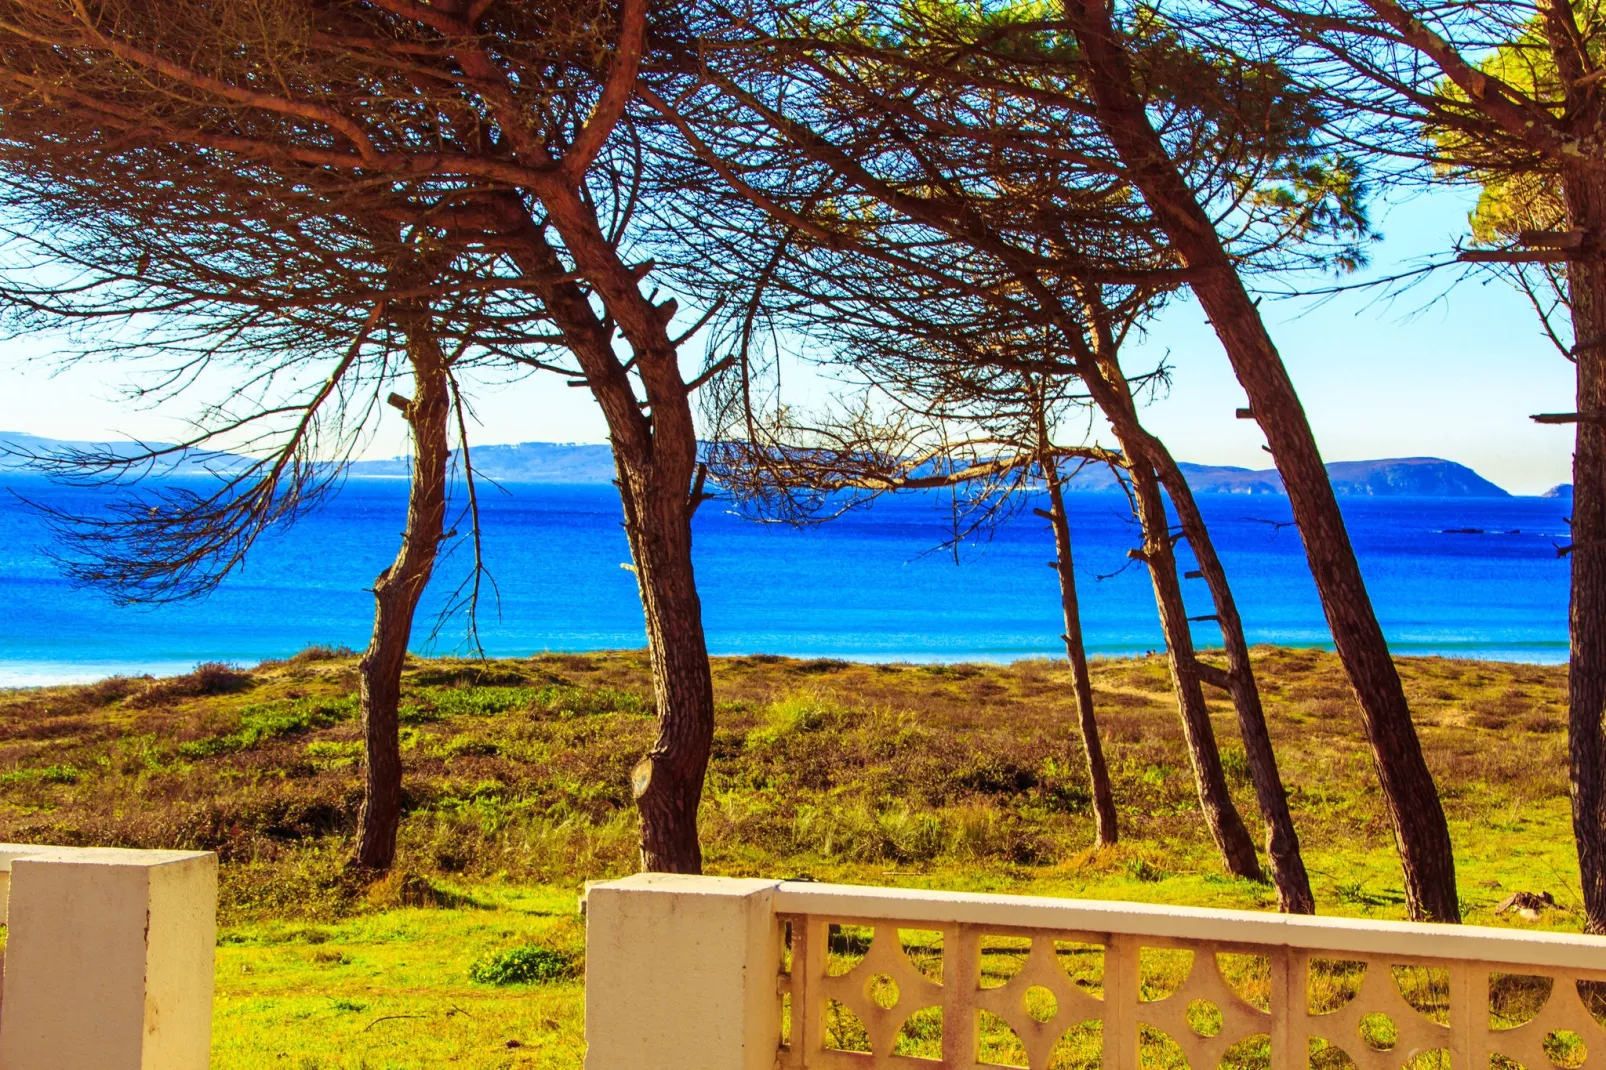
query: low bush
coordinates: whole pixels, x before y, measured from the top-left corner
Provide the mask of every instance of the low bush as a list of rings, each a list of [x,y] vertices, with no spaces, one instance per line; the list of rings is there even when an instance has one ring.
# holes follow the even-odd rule
[[[29,768],[14,770],[0,775],[0,784],[17,784],[35,781],[46,784],[59,785],[77,784],[81,776],[80,771],[73,765],[53,765],[42,768]]]
[[[773,745],[787,738],[817,731],[823,728],[832,720],[833,712],[818,694],[800,692],[789,695],[770,704],[766,711],[763,723],[747,735],[748,746]]]
[[[141,707],[152,707],[187,698],[235,693],[251,688],[256,683],[251,673],[223,663],[209,662],[200,664],[188,674],[156,681],[129,699],[131,704]]]
[[[633,716],[649,716],[652,712],[652,703],[635,690],[623,690],[606,686],[586,688],[564,685],[539,688],[533,699],[534,706],[561,719],[569,719],[615,713]]]
[[[580,973],[575,959],[563,952],[535,945],[526,945],[486,954],[474,962],[469,969],[470,979],[477,983],[501,986],[520,984],[544,984],[572,979]]]
[[[307,647],[292,656],[288,661],[292,664],[302,664],[352,658],[356,656],[356,652],[351,648],[345,645],[335,646],[316,644]]]

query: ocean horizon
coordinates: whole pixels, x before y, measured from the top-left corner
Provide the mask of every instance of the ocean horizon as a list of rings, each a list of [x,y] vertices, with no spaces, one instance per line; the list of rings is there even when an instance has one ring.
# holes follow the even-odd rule
[[[997,662],[1064,655],[1051,537],[1027,506],[988,535],[946,550],[950,504],[945,496],[890,498],[826,524],[800,529],[751,521],[719,499],[704,504],[695,521],[695,557],[709,649],[715,655],[759,653],[865,661]],[[405,512],[406,482],[380,478],[352,479],[316,513],[263,539],[242,570],[207,599],[152,607],[118,607],[104,592],[72,586],[49,557],[50,532],[22,497],[63,510],[92,510],[105,502],[105,492],[55,485],[37,477],[7,475],[11,492],[0,505],[0,592],[9,611],[0,622],[0,686],[35,686],[127,675],[179,673],[207,660],[251,665],[317,644],[364,647],[371,622],[373,577],[394,555]],[[1555,549],[1567,541],[1567,502],[1559,499],[1352,497],[1341,501],[1378,616],[1395,653],[1547,663],[1566,660],[1568,563]],[[486,557],[496,587],[480,609],[480,640],[490,657],[640,647],[646,639],[613,487],[511,483],[482,493]],[[1250,643],[1330,648],[1331,643],[1285,497],[1220,494],[1199,497],[1236,595]],[[1125,556],[1140,540],[1123,495],[1089,491],[1068,497],[1087,645],[1094,657],[1139,654],[1162,646],[1148,575]],[[467,573],[467,542],[459,538],[439,569],[418,615],[412,646],[420,654],[471,653],[462,616],[440,616]],[[1213,612],[1202,580],[1184,582],[1191,615]],[[1195,642],[1204,649],[1221,644],[1212,622],[1194,624]],[[455,512],[448,526],[468,527]]]

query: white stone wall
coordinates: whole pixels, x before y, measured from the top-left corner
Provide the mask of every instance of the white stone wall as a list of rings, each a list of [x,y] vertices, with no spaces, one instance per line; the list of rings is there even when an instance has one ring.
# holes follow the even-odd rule
[[[209,1065],[217,890],[216,856],[209,853],[78,848],[0,844],[0,904],[7,924],[7,944],[0,993],[0,1070],[204,1070]]]

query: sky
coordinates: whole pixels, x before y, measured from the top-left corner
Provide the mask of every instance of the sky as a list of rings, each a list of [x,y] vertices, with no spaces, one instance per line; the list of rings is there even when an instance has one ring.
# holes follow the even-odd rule
[[[1572,427],[1533,424],[1532,413],[1575,411],[1573,367],[1541,331],[1538,317],[1523,295],[1500,280],[1450,269],[1387,301],[1373,289],[1324,301],[1266,299],[1262,314],[1304,404],[1327,461],[1432,455],[1460,462],[1514,493],[1538,493],[1570,479]],[[1129,370],[1164,359],[1175,365],[1172,393],[1152,406],[1145,418],[1178,457],[1200,463],[1268,467],[1263,438],[1254,422],[1236,420],[1235,409],[1248,403],[1196,303],[1170,308],[1142,347],[1128,347]],[[1458,191],[1421,195],[1391,208],[1379,221],[1385,240],[1373,248],[1370,276],[1384,276],[1417,266],[1424,257],[1445,258],[1466,230],[1471,197]]]
[[[1261,309],[1311,419],[1323,456],[1330,461],[1413,456],[1440,456],[1466,465],[1514,493],[1533,494],[1570,479],[1570,427],[1532,424],[1532,413],[1573,411],[1571,366],[1544,337],[1526,299],[1497,280],[1470,277],[1450,286],[1453,276],[1445,273],[1385,302],[1374,292],[1346,294],[1324,302],[1267,299]],[[1260,468],[1271,466],[1256,424],[1234,418],[1246,399],[1201,311],[1190,299],[1168,307],[1142,342],[1129,345],[1122,358],[1131,372],[1165,361],[1173,368],[1171,390],[1151,404],[1145,420],[1182,461]],[[195,408],[182,404],[154,410],[131,405],[119,395],[127,380],[111,365],[90,363],[63,370],[41,357],[60,346],[58,338],[14,340],[3,355],[7,387],[0,395],[0,430],[67,439],[174,439]],[[474,390],[478,443],[604,441],[605,425],[586,392],[543,377]],[[1470,193],[1446,189],[1416,196],[1374,214],[1385,240],[1372,248],[1371,275],[1388,275],[1445,252],[1466,232]],[[369,456],[390,456],[403,451],[404,431],[399,416],[390,419],[366,450]],[[829,392],[830,380],[805,374],[790,381],[805,403]]]

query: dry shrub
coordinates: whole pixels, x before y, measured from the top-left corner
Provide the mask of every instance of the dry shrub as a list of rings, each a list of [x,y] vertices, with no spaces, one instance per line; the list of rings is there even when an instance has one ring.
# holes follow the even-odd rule
[[[140,707],[151,707],[179,699],[235,693],[251,688],[256,682],[252,675],[233,666],[217,662],[198,664],[190,673],[154,682],[130,699],[131,704]]]
[[[436,884],[424,875],[403,869],[391,870],[368,888],[367,900],[372,905],[383,908],[403,907],[452,909],[472,904],[467,897]]]
[[[584,673],[597,671],[597,666],[594,659],[580,655],[551,655],[543,660],[555,665],[558,669],[565,672]]]
[[[838,659],[821,658],[798,663],[792,666],[794,671],[805,674],[830,674],[839,672],[849,668],[851,663]]]
[[[309,666],[324,662],[357,658],[357,652],[346,645],[333,646],[325,644],[312,644],[287,658],[262,660],[257,667],[260,672],[292,666]]]
[[[1145,740],[1150,734],[1149,725],[1135,716],[1125,716],[1117,714],[1103,714],[1099,723],[1106,742],[1116,744],[1136,744]]]
[[[58,740],[91,741],[108,738],[112,733],[88,716],[54,716],[42,711],[13,706],[7,708],[5,721],[0,723],[0,740]],[[26,714],[36,714],[39,719],[25,719]]]
[[[406,679],[411,686],[460,688],[477,687],[516,687],[538,682],[566,684],[564,678],[548,673],[537,672],[533,675],[516,666],[486,662],[478,662],[462,665],[426,666],[410,673]]]
[[[1049,681],[1054,670],[1058,668],[1058,664],[1047,659],[1037,658],[1017,661],[1010,667],[1014,670],[1017,681],[1022,685],[1039,685]]]
[[[310,646],[295,654],[288,660],[290,664],[304,664],[325,661],[345,659],[355,657],[357,653],[351,648],[345,645],[335,646],[316,644]]]
[[[90,719],[78,715],[91,714],[145,688],[150,683],[149,678],[112,677],[92,684],[15,691],[5,697],[11,700],[0,704],[0,739],[13,738],[43,739],[76,734],[90,725]]]
[[[1128,709],[1142,708],[1153,706],[1156,702],[1157,696],[1141,694],[1135,694],[1126,691],[1118,692],[1094,691],[1094,708],[1109,707]]]
[[[1301,686],[1290,686],[1285,693],[1289,700],[1297,702],[1354,702],[1354,691],[1344,682],[1325,682],[1319,681]]]
[[[78,693],[86,703],[95,707],[104,707],[134,694],[147,686],[147,680],[122,676],[114,676],[83,687]]]
[[[1337,699],[1321,699],[1306,703],[1303,708],[1311,716],[1326,720],[1347,718],[1357,711],[1353,702]]]

